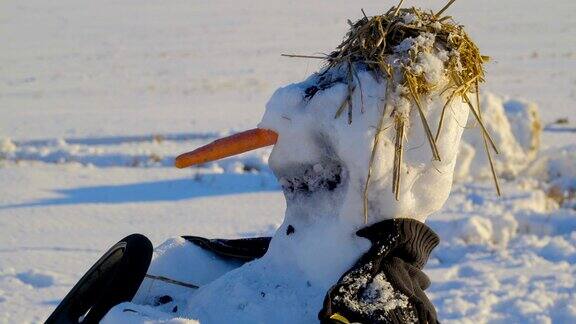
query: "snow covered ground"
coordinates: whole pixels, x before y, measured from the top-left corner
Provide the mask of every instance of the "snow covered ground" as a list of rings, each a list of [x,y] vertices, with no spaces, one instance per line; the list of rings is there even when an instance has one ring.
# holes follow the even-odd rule
[[[266,166],[267,149],[200,168],[179,171],[170,167],[174,156],[230,132],[254,127],[261,118],[265,103],[276,88],[286,83],[300,81],[319,67],[318,61],[282,58],[279,53],[315,54],[336,47],[347,27],[345,19],[361,17],[360,8],[373,15],[394,4],[380,1],[250,1],[168,2],[155,0],[79,2],[71,0],[51,1],[1,1],[0,6],[0,198],[0,322],[39,322],[45,319],[61,298],[106,248],[128,233],[139,232],[149,236],[156,246],[168,238],[184,234],[226,237],[245,237],[272,233],[282,220],[285,203],[275,179]],[[541,158],[530,171],[503,183],[504,197],[497,199],[489,179],[483,182],[467,179],[457,184],[443,211],[429,218],[428,222],[443,238],[426,270],[434,282],[429,292],[443,322],[575,322],[576,318],[576,215],[573,200],[559,206],[546,195],[553,183],[565,189],[576,182],[576,42],[576,3],[571,1],[491,0],[479,2],[457,1],[450,11],[493,60],[488,67],[487,89],[502,96],[537,102],[543,123]],[[410,4],[439,9],[444,1],[406,1]],[[561,174],[543,177],[542,165]],[[569,118],[567,123],[554,124],[559,118]]]

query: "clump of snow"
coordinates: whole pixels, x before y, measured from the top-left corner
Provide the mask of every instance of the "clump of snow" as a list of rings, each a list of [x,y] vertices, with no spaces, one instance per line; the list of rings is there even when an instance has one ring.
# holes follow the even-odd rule
[[[426,81],[430,84],[436,85],[440,83],[444,80],[445,76],[444,71],[444,62],[436,55],[430,54],[432,53],[423,52],[418,54],[418,59],[416,64],[413,68],[415,73],[422,73],[425,77]]]
[[[486,218],[475,216],[471,216],[466,219],[462,222],[458,231],[459,235],[466,243],[471,244],[476,244],[488,242],[492,239],[493,226],[490,220]]]
[[[463,140],[462,140],[460,144],[458,156],[458,160],[455,169],[455,173],[454,175],[455,181],[463,181],[467,180],[471,178],[470,173],[471,167],[477,153],[475,147]]]
[[[406,14],[402,17],[405,24],[410,24],[418,20],[418,17],[413,14],[409,13],[407,14]]]
[[[408,297],[405,295],[395,290],[387,280],[384,274],[380,273],[374,277],[372,282],[368,284],[360,299],[363,304],[358,307],[365,310],[362,310],[367,313],[373,313],[377,311],[381,311],[388,312],[398,308],[404,308],[408,307]]]
[[[403,40],[395,49],[396,54],[391,58],[392,66],[400,64],[406,65],[409,71],[416,75],[423,75],[425,79],[430,86],[435,86],[446,82],[445,65],[444,65],[449,58],[446,51],[434,47],[436,36],[431,33],[423,33],[414,38],[409,37]],[[415,60],[410,56],[413,51],[417,56]],[[411,16],[409,13],[405,16]]]
[[[516,140],[530,159],[534,158],[540,147],[542,127],[541,123],[542,123],[538,107],[535,103],[524,100],[516,99],[511,99],[503,102],[505,113],[511,127],[511,130]]]
[[[516,235],[518,228],[518,224],[515,218],[510,213],[506,213],[498,217],[491,218],[474,215],[469,216],[457,223],[457,227],[454,238],[462,239],[466,244],[485,244],[503,247],[507,246],[508,242]]]
[[[541,213],[545,213],[555,209],[559,206],[553,200],[549,198],[543,190],[533,190],[527,195],[526,199],[517,199],[515,206],[515,208],[529,210]]]
[[[536,104],[518,100],[506,100],[491,93],[483,93],[480,98],[482,115],[483,120],[500,153],[493,156],[497,173],[501,176],[507,178],[513,178],[525,170],[536,157],[540,147],[541,123],[538,108]],[[492,177],[480,130],[474,118],[469,117],[468,127],[475,128],[464,133],[455,173],[460,180],[468,177],[486,179]]]
[[[347,283],[347,287],[340,287],[339,295],[334,298],[337,302],[345,303],[348,308],[356,312],[373,316],[381,316],[380,320],[386,320],[386,316],[391,311],[400,308],[407,308],[409,305],[408,297],[394,288],[383,273],[379,273],[370,280],[368,273],[348,273],[344,279]],[[368,264],[369,268],[372,265]]]

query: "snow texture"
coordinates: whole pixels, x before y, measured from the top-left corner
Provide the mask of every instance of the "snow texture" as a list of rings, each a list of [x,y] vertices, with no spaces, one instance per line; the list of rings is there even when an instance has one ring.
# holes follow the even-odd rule
[[[375,276],[373,281],[368,285],[366,290],[363,294],[361,300],[363,305],[359,306],[370,312],[376,310],[383,310],[386,312],[399,308],[404,308],[408,307],[408,297],[396,291],[389,282],[388,282],[383,274],[379,274]]]
[[[494,156],[496,171],[501,177],[510,178],[516,177],[524,171],[536,157],[540,147],[540,140],[542,128],[538,108],[536,104],[513,99],[505,101],[500,97],[490,93],[485,93],[480,100],[483,120],[498,148],[499,154]],[[485,150],[482,135],[476,122],[473,117],[469,117],[468,126],[472,131],[465,132],[459,156],[459,161],[456,173],[458,179],[468,178],[491,178],[492,175]]]

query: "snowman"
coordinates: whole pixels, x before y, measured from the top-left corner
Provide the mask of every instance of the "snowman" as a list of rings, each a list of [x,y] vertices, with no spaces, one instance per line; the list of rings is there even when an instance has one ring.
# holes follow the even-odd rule
[[[326,60],[327,66],[304,81],[280,88],[272,96],[257,128],[221,139],[177,158],[176,165],[181,168],[209,162],[273,144],[269,165],[281,185],[286,201],[285,219],[272,238],[224,240],[189,237],[171,239],[156,249],[148,274],[131,302],[117,305],[104,318],[104,323],[135,322],[197,321],[201,323],[378,323],[437,323],[436,311],[424,292],[430,283],[422,269],[440,238],[425,224],[427,218],[442,207],[450,193],[460,141],[469,112],[481,118],[473,98],[483,71],[472,70],[484,59],[477,52],[471,63],[470,52],[457,51],[470,45],[461,28],[440,15],[413,9],[392,8],[386,15],[363,18],[352,25],[345,41]],[[490,146],[489,136],[482,133],[486,146]]]

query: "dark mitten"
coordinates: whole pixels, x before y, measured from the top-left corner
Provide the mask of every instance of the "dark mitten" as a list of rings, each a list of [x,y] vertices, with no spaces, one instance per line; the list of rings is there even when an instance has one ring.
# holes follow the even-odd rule
[[[429,279],[421,270],[425,264],[431,251],[439,242],[438,236],[423,223],[410,219],[396,219],[384,221],[358,231],[357,235],[369,239],[372,243],[371,249],[363,255],[351,269],[343,275],[336,285],[329,290],[324,301],[324,306],[318,316],[322,323],[358,322],[363,323],[438,323],[434,307],[423,291],[430,285]]]

